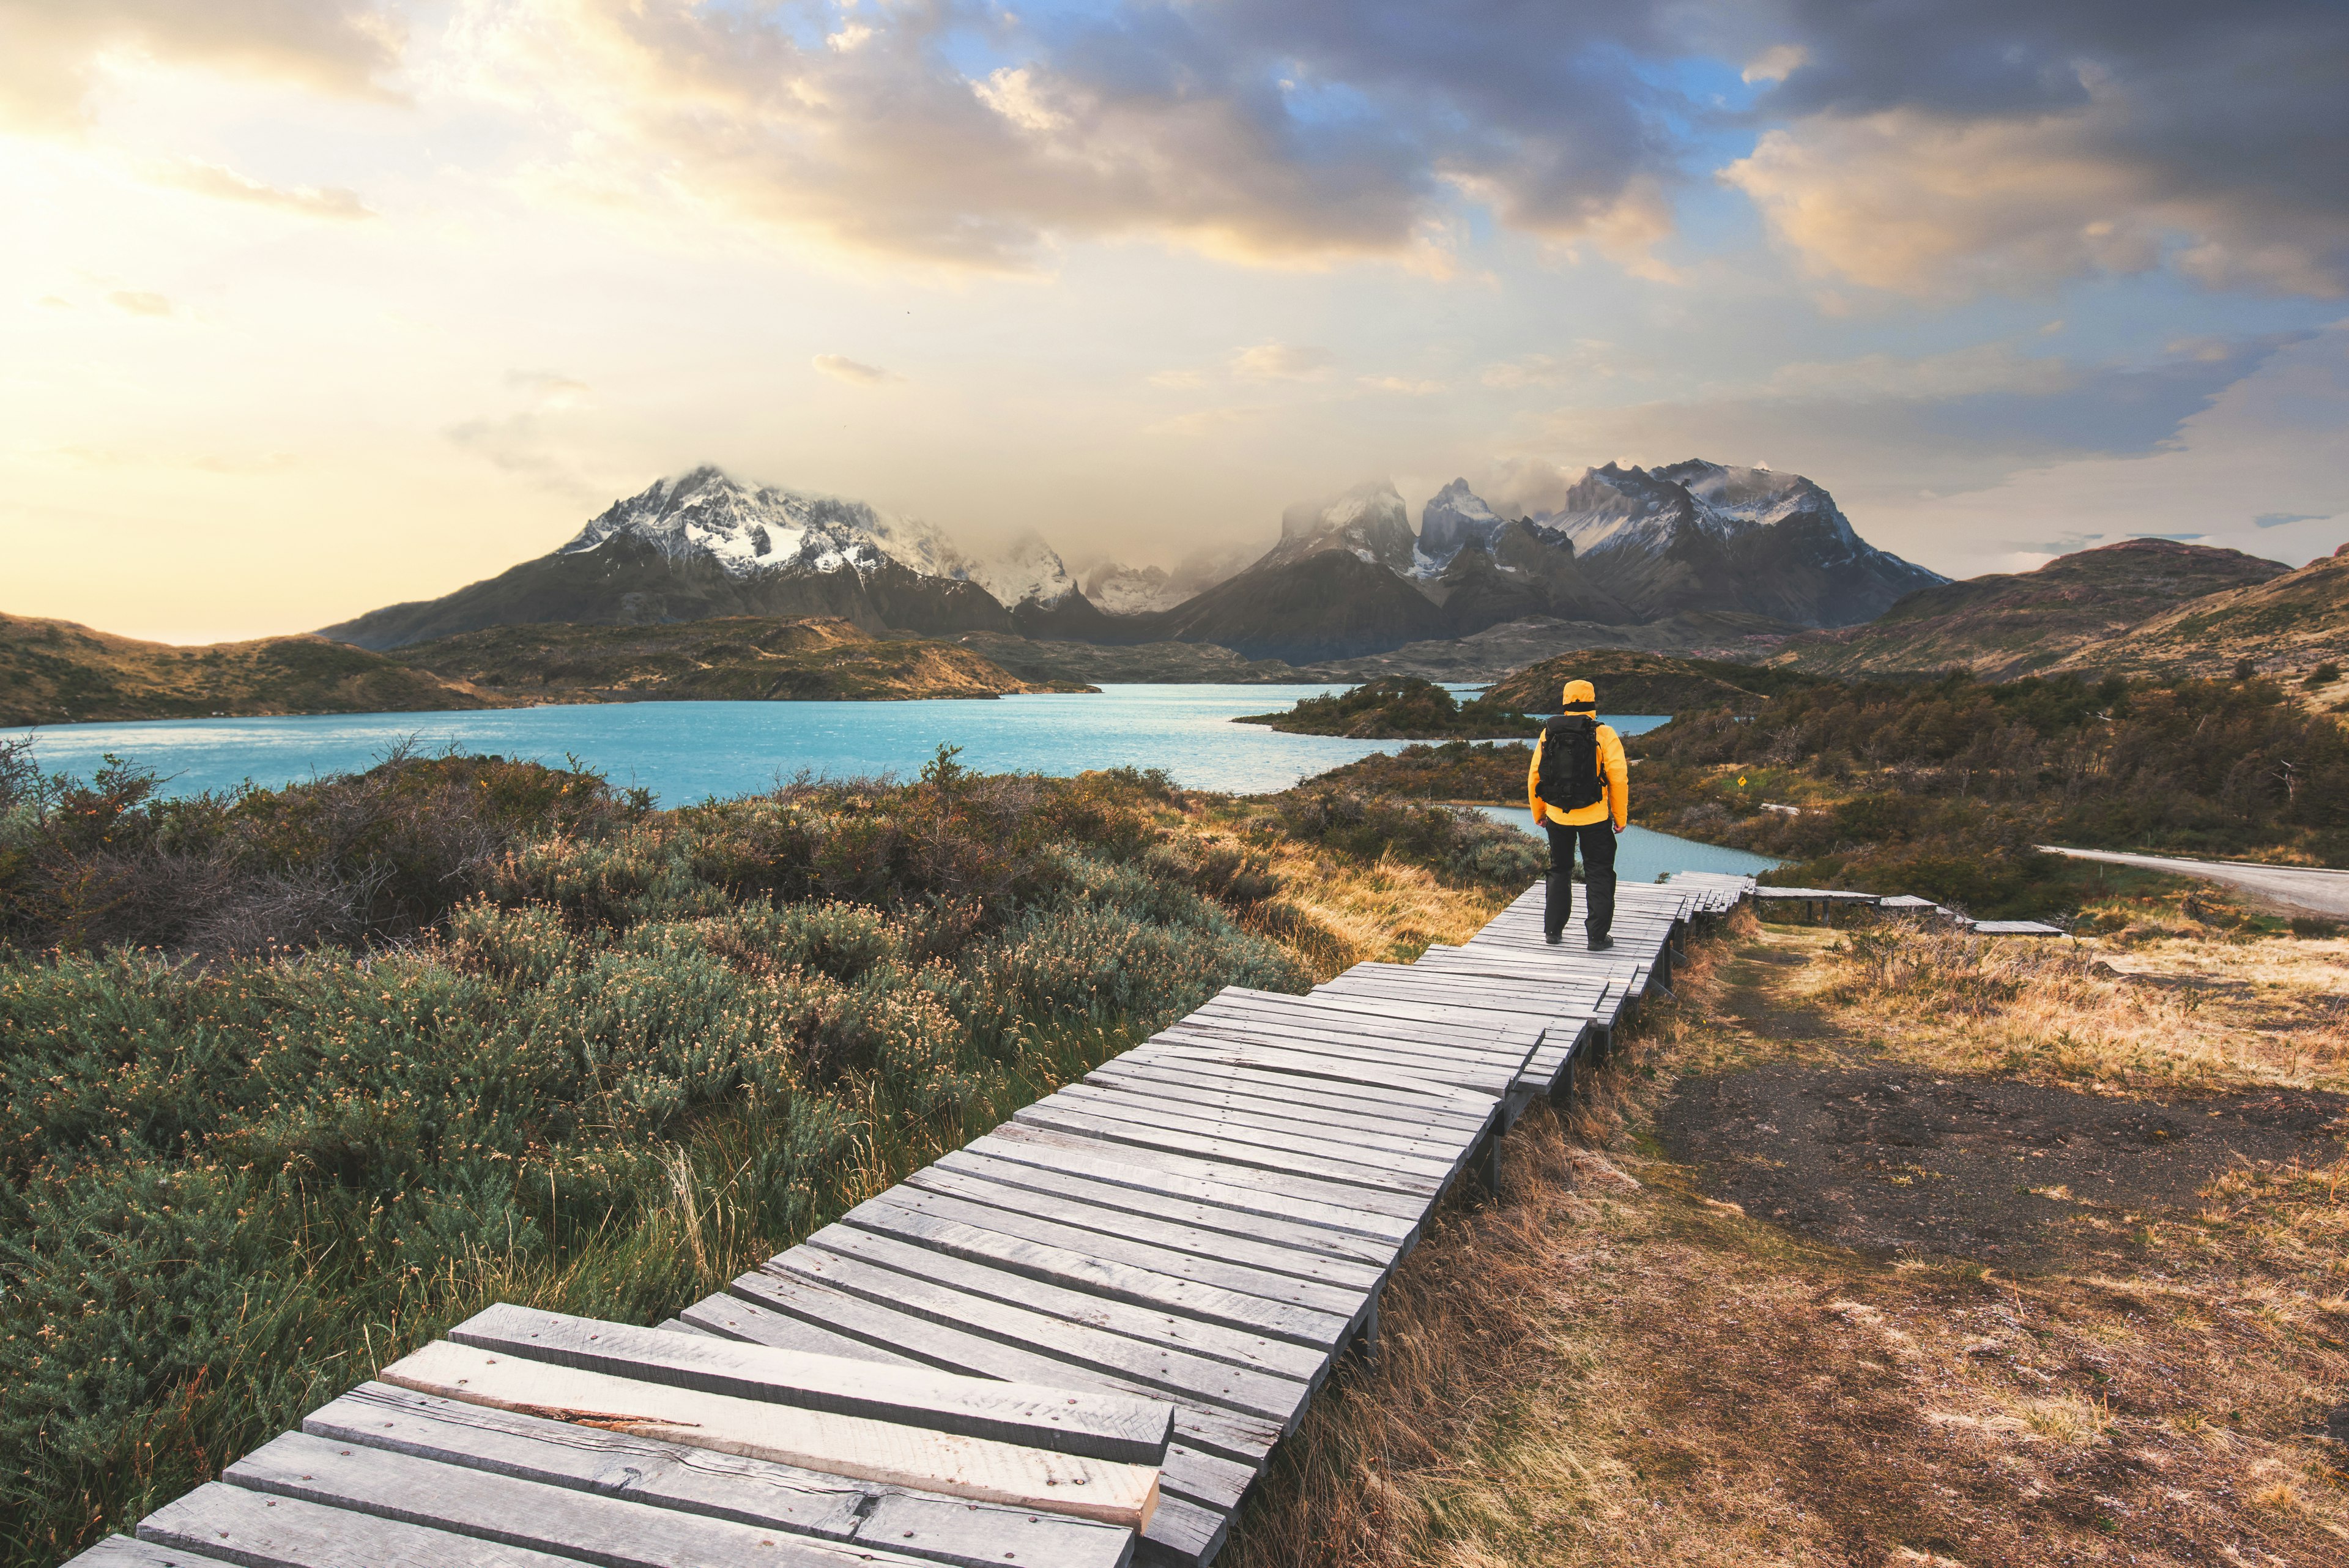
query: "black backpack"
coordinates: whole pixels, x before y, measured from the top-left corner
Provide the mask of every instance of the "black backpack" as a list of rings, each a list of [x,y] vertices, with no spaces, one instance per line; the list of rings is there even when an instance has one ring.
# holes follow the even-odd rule
[[[1535,793],[1547,805],[1565,810],[1578,810],[1598,803],[1605,796],[1599,763],[1596,719],[1588,714],[1566,714],[1550,720],[1544,727],[1540,767]]]

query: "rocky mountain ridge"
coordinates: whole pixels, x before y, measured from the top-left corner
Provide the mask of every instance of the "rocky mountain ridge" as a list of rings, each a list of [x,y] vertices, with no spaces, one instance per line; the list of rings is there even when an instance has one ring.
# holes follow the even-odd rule
[[[882,513],[862,502],[744,483],[708,465],[662,481],[605,509],[557,551],[434,600],[389,607],[325,629],[329,638],[378,650],[512,624],[653,625],[733,617],[838,617],[866,633],[999,633],[1115,646],[1167,641],[1216,644],[1253,659],[1307,661],[1359,657],[1528,620],[1629,627],[1692,612],[1756,617],[1787,630],[1865,620],[1912,588],[1942,579],[1861,542],[1825,491],[1803,477],[1692,461],[1652,471],[1609,464],[1585,473],[1556,513],[1507,519],[1457,479],[1423,506],[1418,531],[1393,483],[1376,480],[1285,510],[1278,539],[1259,557],[1199,555],[1174,572],[1101,564],[1082,586],[1055,548],[1032,532],[990,558],[970,555],[934,524]]]

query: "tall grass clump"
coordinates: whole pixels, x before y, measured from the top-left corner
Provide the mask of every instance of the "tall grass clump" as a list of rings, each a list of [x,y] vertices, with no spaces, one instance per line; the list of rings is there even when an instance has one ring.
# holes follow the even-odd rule
[[[1287,877],[1352,863],[1381,887],[1418,877],[1421,911],[1447,886],[1481,909],[1532,874],[1468,822],[1363,799],[1283,811],[1183,795],[1161,774],[1123,771],[1061,779],[973,775],[945,752],[913,782],[800,780],[764,794],[662,811],[584,771],[496,758],[395,754],[367,772],[278,790],[169,799],[152,776],[117,761],[88,781],[41,777],[20,748],[0,756],[0,1565],[48,1564],[183,1490],[456,1320],[499,1298],[640,1322],[663,1317],[1227,984],[1304,990],[1312,944],[1284,940]]]

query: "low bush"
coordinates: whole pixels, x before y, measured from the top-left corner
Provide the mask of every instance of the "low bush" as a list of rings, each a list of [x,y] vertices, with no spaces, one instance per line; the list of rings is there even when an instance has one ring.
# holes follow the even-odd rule
[[[184,1490],[456,1320],[499,1298],[640,1322],[662,1317],[1228,984],[1301,991],[1334,935],[1284,899],[1281,867],[1425,864],[1453,882],[1532,876],[1474,815],[1353,794],[1273,808],[1186,797],[1162,774],[1124,771],[1065,779],[976,776],[944,752],[913,782],[799,780],[764,794],[659,812],[585,772],[491,758],[394,756],[362,774],[177,801],[121,762],[89,781],[40,778],[21,751],[0,753],[0,1565],[49,1564]]]

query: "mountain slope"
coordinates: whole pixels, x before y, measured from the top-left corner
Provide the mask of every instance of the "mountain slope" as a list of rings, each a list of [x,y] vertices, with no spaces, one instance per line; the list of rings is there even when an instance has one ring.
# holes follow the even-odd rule
[[[1823,682],[1806,674],[1701,659],[1606,649],[1558,656],[1515,672],[1483,693],[1486,703],[1538,714],[1558,712],[1566,681],[1583,679],[1593,682],[1601,711],[1614,714],[1666,713],[1724,705],[1748,710],[1784,691]]]
[[[884,514],[862,503],[743,484],[713,467],[658,481],[635,497],[614,504],[558,550],[433,600],[394,605],[323,629],[324,636],[369,649],[388,649],[497,626],[554,622],[596,625],[650,625],[734,616],[843,618],[868,632],[895,628],[926,633],[1011,629],[1006,607],[970,577],[977,566],[932,525]],[[1008,564],[1007,579],[1067,577],[1054,557]]]
[[[1019,692],[1088,690],[1079,683],[1021,680],[968,648],[919,639],[877,638],[836,617],[790,620],[742,616],[684,623],[625,627],[542,625],[497,627],[403,648],[393,658],[445,678],[517,698],[566,701],[733,701],[988,698]]]
[[[504,706],[503,699],[364,650],[308,635],[181,648],[120,637],[70,622],[0,615],[0,726],[232,715],[466,710]]]
[[[1398,574],[1412,570],[1416,544],[1405,504],[1390,480],[1366,482],[1322,501],[1291,505],[1283,513],[1281,539],[1257,564],[1259,567],[1290,565],[1324,552],[1340,551]]]
[[[1854,628],[1814,632],[1792,639],[1771,661],[1818,673],[1843,675],[1966,668],[1988,679],[2006,679],[2056,666],[2089,646],[2209,593],[2265,583],[2288,570],[2281,564],[2238,552],[2164,540],[2131,540],[2060,557],[2030,573],[1992,575],[1940,585],[1904,597],[1873,622]]]
[[[2303,676],[2324,665],[2349,664],[2349,545],[2337,553],[2289,571],[2275,571],[2261,580],[2214,591],[2146,619],[2119,635],[2084,645],[2066,656],[2057,668],[2128,673],[2168,671],[2215,677],[2247,659],[2261,670]]]
[[[1295,663],[1381,651],[1408,642],[1445,634],[1444,612],[1409,582],[1386,566],[1362,558],[1349,548],[1327,548],[1297,560],[1275,563],[1272,558],[1161,615],[1135,618],[1125,634],[1133,641],[1166,640],[1216,643],[1255,659],[1275,659]]]
[[[1521,519],[1475,532],[1449,552],[1443,571],[1422,585],[1428,596],[1442,606],[1447,627],[1455,637],[1465,637],[1499,624],[1538,617],[1616,623],[1638,619],[1618,598],[1593,581],[1567,537]],[[1421,561],[1431,559],[1423,548]]]
[[[1641,619],[1688,610],[1745,612],[1807,626],[1847,626],[1873,618],[1906,595],[1947,580],[1861,540],[1824,488],[1801,476],[1692,460],[1651,470],[1610,464],[1585,472],[1557,510],[1533,521],[1568,535],[1591,580]]]

